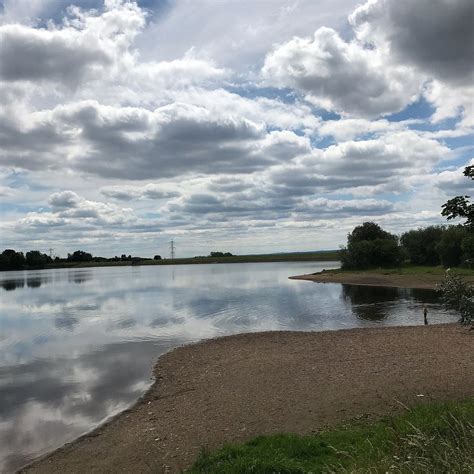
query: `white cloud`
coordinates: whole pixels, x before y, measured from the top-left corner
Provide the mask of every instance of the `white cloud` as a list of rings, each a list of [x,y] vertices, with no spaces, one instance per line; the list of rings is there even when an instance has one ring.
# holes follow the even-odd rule
[[[179,196],[179,193],[174,190],[167,189],[162,185],[151,183],[149,183],[143,186],[121,185],[103,187],[100,191],[104,196],[114,199],[124,201],[141,200],[150,199],[152,200],[167,199]]]
[[[462,114],[463,118],[462,126],[472,126],[474,122],[473,106],[474,58],[474,30],[472,26],[474,15],[474,3],[470,0],[421,0],[417,1],[405,0],[370,0],[358,8],[350,15],[349,20],[355,30],[358,40],[364,44],[371,44],[374,48],[383,51],[388,61],[400,64],[406,64],[417,70],[426,79],[432,79],[424,95],[437,109],[433,117],[434,122]]]
[[[474,3],[470,0],[369,0],[350,15],[349,20],[356,32],[358,39],[362,42],[371,44],[386,51],[392,61],[411,64],[425,74],[454,85],[471,85],[474,72],[474,30],[472,26],[474,15]]]
[[[130,67],[133,63],[133,54],[129,49],[135,37],[145,24],[145,14],[135,3],[110,0],[104,2],[104,12],[98,15],[93,12],[84,12],[76,7],[69,7],[70,16],[65,18],[59,27],[52,24],[49,28],[35,28],[18,24],[9,24],[0,26],[0,41],[2,45],[0,52],[0,78],[6,81],[52,81],[76,86],[83,80],[102,77],[113,72],[117,73],[123,68]]]
[[[421,84],[419,79],[410,68],[400,65],[390,65],[381,51],[371,48],[365,48],[356,41],[346,42],[333,30],[328,28],[320,28],[315,33],[313,38],[295,38],[288,42],[279,46],[267,55],[262,72],[268,83],[284,87],[292,87],[302,92],[307,100],[322,108],[335,111],[342,114],[375,117],[399,111],[417,98]]]

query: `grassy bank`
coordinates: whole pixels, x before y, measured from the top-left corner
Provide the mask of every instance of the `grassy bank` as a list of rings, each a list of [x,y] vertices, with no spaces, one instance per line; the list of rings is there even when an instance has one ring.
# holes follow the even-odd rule
[[[311,436],[300,436],[293,434],[285,434],[258,437],[244,444],[227,445],[215,453],[203,452],[188,473],[246,473],[265,474],[275,473],[364,472],[384,473],[391,472],[474,472],[474,398],[461,402],[423,404],[406,411],[398,417],[388,417],[374,423],[357,421]]]
[[[75,268],[92,267],[109,266],[154,265],[171,265],[194,264],[238,263],[282,262],[289,261],[333,261],[339,259],[339,251],[304,252],[269,254],[243,255],[237,255],[225,257],[194,257],[156,260],[150,259],[143,259],[132,263],[131,261],[75,262],[61,262],[48,265],[46,268]]]
[[[369,274],[392,275],[405,275],[409,276],[426,275],[443,278],[446,272],[446,268],[439,266],[424,266],[406,265],[400,267],[384,269],[350,270],[337,269],[327,271],[336,274]],[[454,268],[450,270],[462,276],[474,276],[474,269],[462,268]]]

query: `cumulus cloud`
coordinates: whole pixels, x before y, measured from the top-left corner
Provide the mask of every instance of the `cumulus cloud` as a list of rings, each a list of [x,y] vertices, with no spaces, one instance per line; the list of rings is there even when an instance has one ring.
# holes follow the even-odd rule
[[[472,26],[474,15],[474,3],[470,0],[371,0],[355,10],[348,18],[354,28],[359,40],[374,45],[378,48],[388,49],[392,61],[411,64],[423,72],[437,79],[457,85],[472,85],[474,70],[474,30]]]
[[[16,153],[4,153],[4,165],[36,169],[48,165],[79,170],[83,172],[108,178],[132,179],[161,178],[191,173],[251,172],[279,161],[290,160],[295,156],[309,150],[309,140],[290,131],[267,131],[264,123],[253,122],[243,117],[223,114],[217,115],[204,108],[182,103],[176,103],[157,108],[153,112],[143,108],[104,106],[93,100],[61,106],[32,115],[32,124],[25,130],[6,123],[2,132],[8,146]]]
[[[76,85],[85,78],[103,76],[111,67],[130,66],[133,57],[129,50],[131,44],[137,33],[143,28],[145,21],[145,14],[135,3],[112,0],[105,0],[103,13],[99,15],[91,11],[85,12],[76,7],[69,7],[70,16],[65,18],[61,26],[52,25],[48,28],[38,28],[17,24],[7,24],[0,27],[0,64],[0,78],[6,81],[52,81]]]
[[[290,87],[302,93],[306,99],[320,107],[346,115],[373,117],[392,114],[403,109],[418,98],[424,90],[422,85],[430,81],[435,81],[427,90],[425,97],[436,106],[435,121],[464,112],[463,126],[472,123],[472,84],[474,76],[474,31],[471,24],[474,13],[474,4],[469,0],[424,0],[417,2],[409,0],[369,0],[349,15],[349,23],[353,27],[355,38],[346,42],[332,29],[321,27],[314,34],[313,38],[297,37],[278,46],[266,56],[262,73],[267,82],[282,87]]]
[[[332,136],[338,141],[343,141],[352,140],[360,136],[365,136],[373,134],[380,134],[392,131],[400,131],[406,129],[407,124],[416,123],[416,121],[392,122],[384,119],[376,120],[370,120],[359,118],[357,119],[351,119],[329,120],[322,122],[318,130],[318,134],[322,136]]]
[[[126,201],[150,199],[150,200],[167,199],[179,196],[178,192],[166,189],[162,186],[157,184],[149,183],[143,186],[121,185],[103,187],[100,191],[104,196],[118,200]]]
[[[420,81],[410,68],[400,65],[387,64],[383,52],[373,48],[365,48],[356,41],[346,42],[334,30],[323,27],[316,31],[313,38],[295,38],[288,42],[279,46],[266,57],[262,72],[267,81],[282,87],[292,87],[302,92],[309,101],[323,108],[345,114],[373,117],[392,113],[402,109],[417,97],[421,85]]]
[[[446,170],[435,175],[433,180],[436,187],[447,195],[452,196],[462,194],[473,194],[472,186],[472,182],[463,174],[465,166],[461,166],[452,170]],[[474,158],[465,164],[467,165],[474,166]]]
[[[270,179],[276,184],[292,189],[306,189],[308,193],[349,190],[353,191],[358,188],[374,187],[379,192],[388,191],[395,192],[397,187],[403,190],[403,179],[412,175],[429,172],[434,164],[450,157],[450,149],[434,140],[423,137],[412,131],[404,131],[386,134],[374,139],[364,140],[352,140],[332,145],[322,151],[316,151],[310,156],[305,157],[291,164],[274,167],[270,174]]]
[[[427,87],[424,96],[437,108],[433,118],[435,122],[458,115],[462,115],[461,127],[472,127],[474,123],[473,103],[472,99],[474,92],[472,85],[474,80],[474,30],[472,26],[474,15],[474,3],[469,0],[423,0],[414,2],[409,0],[370,0],[356,9],[349,17],[349,22],[353,27],[360,44],[368,44],[375,49],[383,51],[387,62],[408,65],[430,82]]]
[[[50,196],[48,201],[52,209],[52,218],[54,222],[58,217],[62,219],[85,219],[87,223],[94,225],[117,225],[136,219],[131,209],[121,208],[113,204],[88,200],[71,191],[61,191]]]

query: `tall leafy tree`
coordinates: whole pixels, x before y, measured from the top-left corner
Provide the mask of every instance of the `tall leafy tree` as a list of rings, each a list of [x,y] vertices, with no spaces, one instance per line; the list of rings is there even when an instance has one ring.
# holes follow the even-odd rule
[[[456,218],[466,218],[464,225],[474,230],[474,204],[470,200],[470,196],[465,195],[463,196],[457,196],[449,200],[443,205],[441,214],[449,220]],[[464,176],[468,177],[469,179],[474,180],[474,165],[465,167],[464,172]]]

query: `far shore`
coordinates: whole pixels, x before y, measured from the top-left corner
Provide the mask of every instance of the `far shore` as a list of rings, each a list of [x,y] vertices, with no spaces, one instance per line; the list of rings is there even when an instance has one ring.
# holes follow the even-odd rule
[[[329,270],[311,274],[298,275],[289,277],[290,279],[299,280],[304,280],[321,283],[336,283],[369,286],[377,286],[401,288],[430,289],[437,289],[444,277],[446,271],[440,267],[403,267],[399,269],[354,271]],[[460,274],[465,280],[474,282],[474,270],[456,269],[454,271]]]
[[[225,264],[234,263],[253,263],[276,262],[318,262],[339,261],[339,251],[333,251],[299,252],[289,253],[267,254],[234,255],[223,257],[197,256],[199,257],[169,258],[156,259],[148,258],[133,258],[133,260],[120,260],[116,261],[103,259],[99,257],[91,261],[72,261],[62,260],[48,264],[42,267],[20,268],[4,269],[0,271],[11,271],[34,270],[69,268],[74,269],[78,268],[105,267],[128,266],[169,265]]]
[[[262,434],[285,432],[310,434],[335,424],[359,418],[373,419],[403,410],[408,406],[436,400],[459,400],[474,396],[474,378],[467,375],[474,373],[474,358],[462,356],[472,351],[473,335],[457,324],[427,326],[371,328],[320,332],[273,332],[244,334],[219,338],[177,348],[159,358],[154,370],[155,382],[142,398],[132,407],[90,433],[23,468],[20,472],[44,473],[133,472],[179,473],[191,466],[202,448],[215,449],[228,442],[241,442]]]

